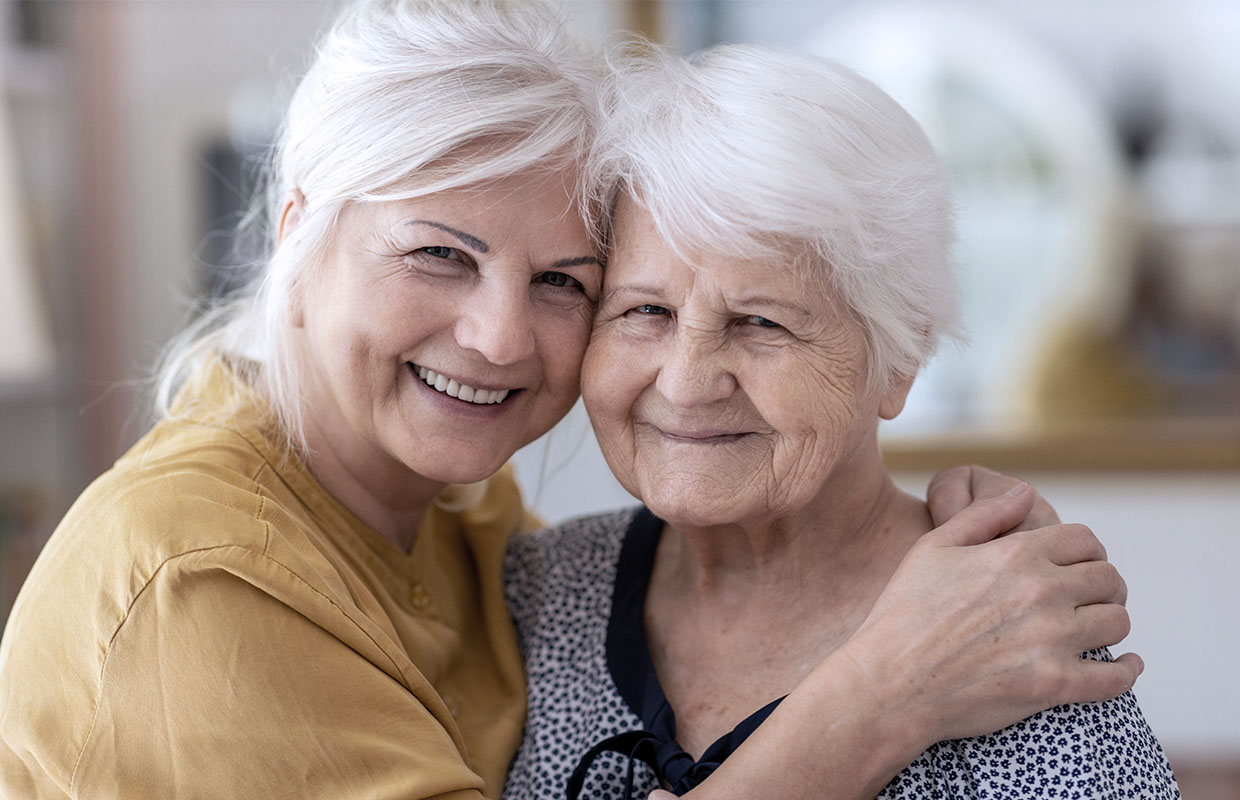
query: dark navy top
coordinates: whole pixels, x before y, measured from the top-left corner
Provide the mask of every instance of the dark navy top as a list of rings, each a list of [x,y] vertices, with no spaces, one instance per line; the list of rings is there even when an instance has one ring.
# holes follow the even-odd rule
[[[579,520],[514,539],[509,550],[504,583],[526,664],[529,710],[523,743],[511,767],[503,797],[525,800],[574,797],[607,800],[644,797],[660,785],[679,795],[701,782],[763,722],[779,701],[758,710],[694,761],[675,740],[675,717],[655,674],[644,630],[643,605],[663,524],[646,509],[633,509]],[[1058,706],[992,735],[934,744],[891,781],[879,795],[880,800],[909,800],[927,798],[1143,798],[1179,798],[1172,771],[1130,692],[1110,702]],[[1086,657],[1110,658],[1104,650]]]

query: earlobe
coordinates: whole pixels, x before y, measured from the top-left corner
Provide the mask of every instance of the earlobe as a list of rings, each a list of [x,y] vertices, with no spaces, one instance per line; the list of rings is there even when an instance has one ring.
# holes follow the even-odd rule
[[[884,393],[880,401],[878,411],[881,419],[890,420],[899,415],[903,409],[914,378],[913,376],[896,375],[893,379],[891,385]]]
[[[280,215],[277,236],[277,243],[282,245],[285,240],[300,224],[305,205],[305,196],[299,189],[294,188],[288,193]]]

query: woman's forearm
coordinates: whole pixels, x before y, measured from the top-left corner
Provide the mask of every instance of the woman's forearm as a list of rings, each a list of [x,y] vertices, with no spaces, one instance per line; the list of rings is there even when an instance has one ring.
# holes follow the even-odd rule
[[[1025,517],[1033,501],[1032,489],[1023,486],[1006,495],[974,504],[947,524],[924,536],[908,553],[858,632],[814,670],[720,768],[691,794],[699,798],[770,796],[830,798],[873,797],[891,778],[933,742],[992,732],[1057,704],[1113,698],[1130,688],[1142,668],[1138,658],[1130,654],[1113,663],[1081,660],[1081,652],[1114,643],[1128,633],[1123,583],[1086,527],[1056,526],[994,538]]]
[[[704,782],[685,796],[697,800],[748,800],[757,796],[775,798],[828,798],[832,800],[873,799],[890,780],[935,740],[932,733],[921,731],[901,714],[899,688],[874,685],[875,674],[856,661],[847,645],[822,663],[774,710],[764,723]]]

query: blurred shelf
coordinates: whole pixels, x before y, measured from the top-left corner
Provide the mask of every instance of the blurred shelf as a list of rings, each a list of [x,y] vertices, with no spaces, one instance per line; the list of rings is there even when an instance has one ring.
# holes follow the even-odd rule
[[[881,439],[881,444],[886,468],[896,471],[933,471],[956,464],[977,463],[1004,471],[1033,470],[1084,471],[1095,470],[1132,471],[1179,470],[1240,471],[1240,417],[1225,419],[1195,420],[1131,420],[1065,424],[1009,433],[964,431],[928,437]]]

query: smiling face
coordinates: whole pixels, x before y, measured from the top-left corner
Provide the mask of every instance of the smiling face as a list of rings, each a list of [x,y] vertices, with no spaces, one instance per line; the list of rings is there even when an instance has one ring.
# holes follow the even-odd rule
[[[580,366],[601,284],[601,267],[570,195],[571,175],[518,176],[411,200],[351,204],[341,213],[332,245],[294,304],[299,356],[307,367],[303,393],[311,467],[347,471],[357,483],[381,489],[408,483],[411,474],[441,483],[478,481],[491,475],[520,447],[545,432],[568,411],[578,395]]]
[[[583,395],[603,453],[622,484],[673,526],[700,526],[773,520],[808,511],[832,489],[881,471],[876,442],[877,418],[894,416],[902,406],[908,383],[879,396],[866,390],[866,346],[860,326],[808,275],[773,250],[770,261],[691,253],[687,262],[660,236],[649,214],[629,199],[622,199],[615,212],[613,249],[582,379]]]

